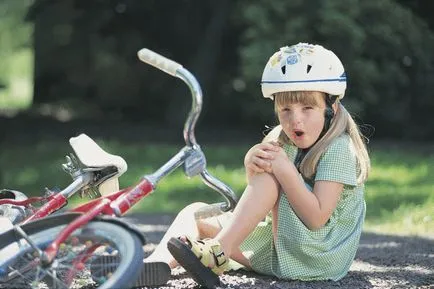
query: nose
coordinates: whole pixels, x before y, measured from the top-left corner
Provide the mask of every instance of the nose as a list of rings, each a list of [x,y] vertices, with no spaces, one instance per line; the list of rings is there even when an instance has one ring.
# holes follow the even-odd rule
[[[301,123],[301,113],[299,111],[295,110],[291,112],[291,118],[290,118],[292,123],[295,124]]]

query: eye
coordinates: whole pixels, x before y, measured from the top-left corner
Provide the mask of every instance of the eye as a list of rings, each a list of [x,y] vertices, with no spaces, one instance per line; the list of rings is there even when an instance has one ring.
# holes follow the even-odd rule
[[[311,106],[304,106],[303,109],[306,110],[311,110],[314,108]]]
[[[280,111],[283,112],[289,112],[290,110],[291,109],[287,107],[284,107],[280,108]]]

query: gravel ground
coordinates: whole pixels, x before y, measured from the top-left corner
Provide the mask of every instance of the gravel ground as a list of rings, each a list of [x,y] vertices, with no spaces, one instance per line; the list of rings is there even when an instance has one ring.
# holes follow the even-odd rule
[[[330,288],[428,288],[434,288],[434,238],[409,237],[363,233],[356,258],[347,276],[337,282],[327,281],[312,282],[290,281],[284,281],[251,272],[243,271],[231,272],[221,277],[221,288],[232,288],[236,289],[253,288],[273,288],[277,289],[290,288],[319,288],[323,289]],[[156,214],[148,215],[134,214],[123,219],[127,221],[136,224],[141,231],[145,233],[148,242],[144,248],[147,253],[152,252],[173,219],[173,215]],[[177,268],[172,271],[172,278],[166,286],[158,287],[163,289],[174,288],[200,288],[182,268]]]

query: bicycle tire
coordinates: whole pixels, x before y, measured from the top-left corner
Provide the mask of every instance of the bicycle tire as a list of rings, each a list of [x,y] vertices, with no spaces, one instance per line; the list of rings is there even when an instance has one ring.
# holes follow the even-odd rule
[[[0,216],[8,218],[13,224],[17,224],[23,221],[31,212],[31,211],[27,209],[23,206],[18,206],[6,204],[0,206]],[[6,189],[2,189],[0,192],[0,199],[12,199],[18,201],[22,201],[27,199],[27,196],[25,194],[18,191]]]
[[[134,233],[120,225],[102,220],[93,220],[85,226],[74,231],[65,243],[60,246],[59,252],[52,263],[48,266],[41,265],[35,249],[12,229],[0,235],[0,288],[58,288],[62,289],[71,288],[89,288],[89,285],[99,289],[118,288],[129,288],[135,281],[139,274],[143,260],[143,254],[142,243],[139,237]],[[20,226],[39,249],[44,250],[65,226],[75,219],[79,214],[68,213],[54,215]],[[107,254],[120,256],[119,263],[111,274],[103,281],[95,282],[91,275],[90,264],[94,258]],[[86,248],[98,247],[88,255],[84,254]],[[79,261],[83,256],[87,257],[74,266],[73,263]]]

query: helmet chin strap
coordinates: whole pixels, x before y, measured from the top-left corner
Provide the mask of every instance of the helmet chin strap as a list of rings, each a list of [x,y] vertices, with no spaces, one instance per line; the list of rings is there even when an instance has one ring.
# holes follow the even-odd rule
[[[325,102],[326,102],[326,106],[324,114],[325,118],[324,126],[322,131],[318,139],[322,138],[323,135],[329,130],[331,122],[335,114],[332,106],[335,102],[337,98],[337,96],[333,95],[326,95]]]

